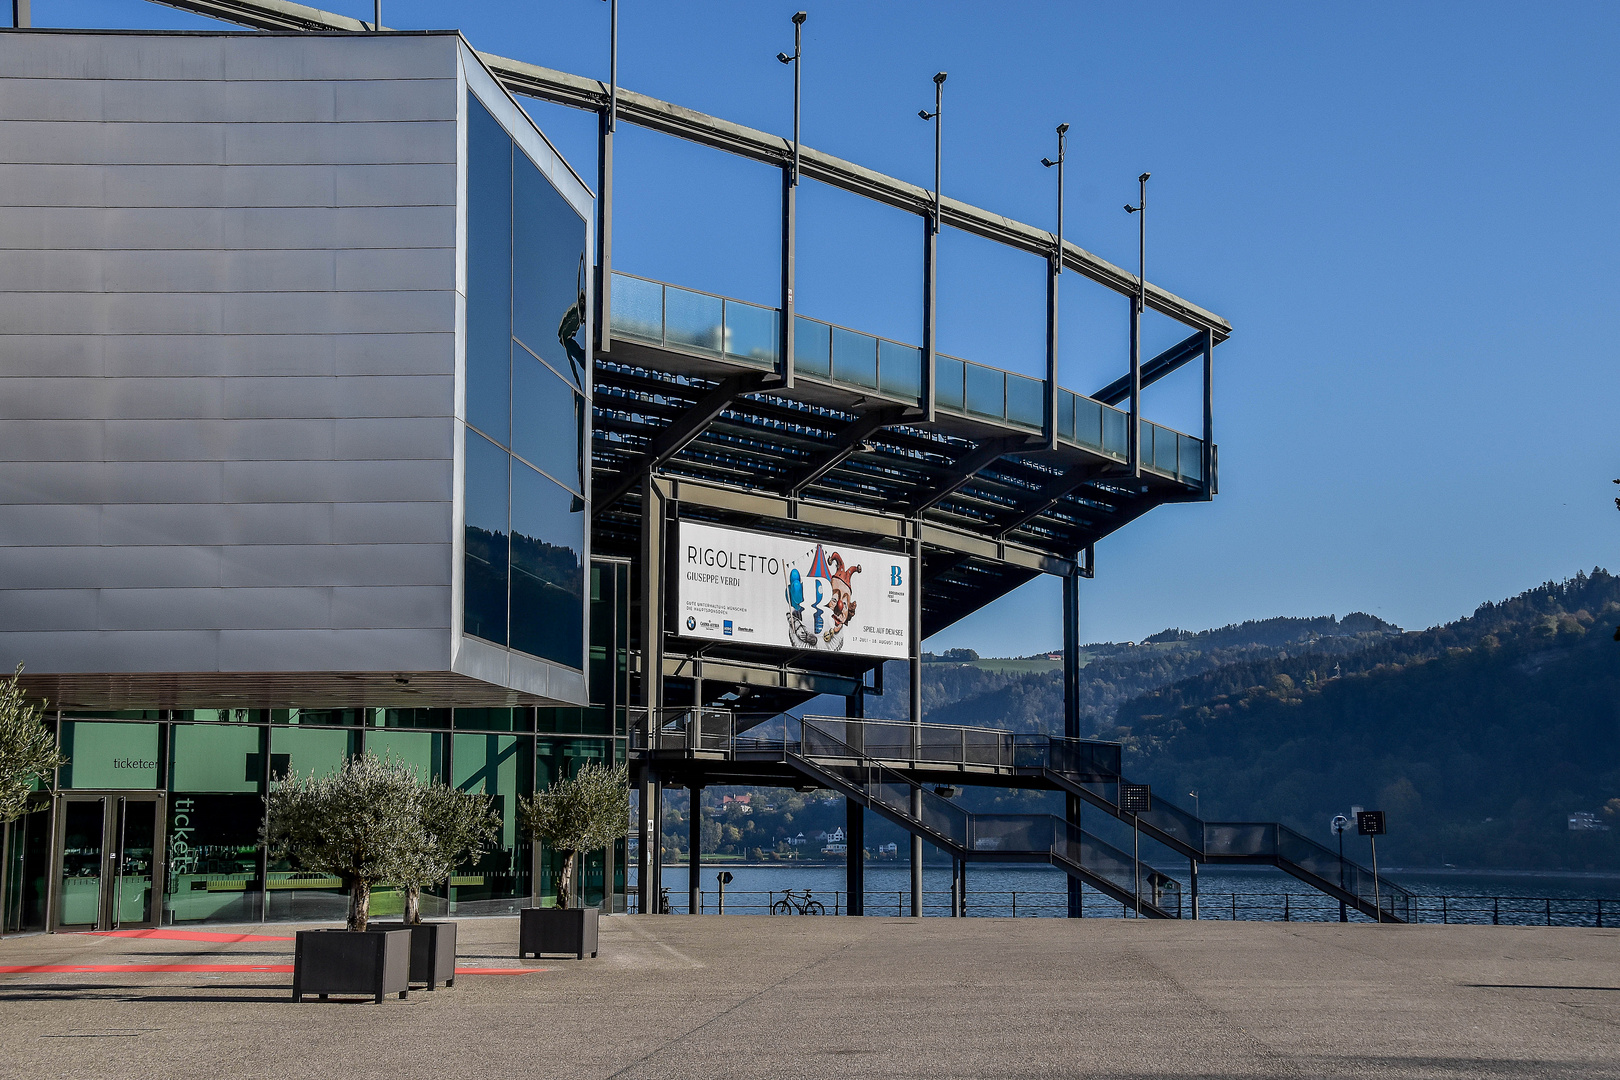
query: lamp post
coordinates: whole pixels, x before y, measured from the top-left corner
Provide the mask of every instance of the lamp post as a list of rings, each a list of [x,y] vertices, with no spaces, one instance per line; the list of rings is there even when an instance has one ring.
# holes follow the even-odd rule
[[[1057,448],[1057,401],[1059,310],[1059,281],[1063,266],[1063,252],[1064,168],[1066,157],[1066,134],[1070,126],[1067,122],[1057,125],[1058,151],[1056,160],[1042,157],[1041,162],[1045,168],[1057,167],[1057,225],[1053,255],[1049,271],[1047,306],[1047,357],[1044,393],[1044,440],[1048,448]]]
[[[1137,295],[1133,300],[1130,330],[1130,386],[1129,391],[1130,409],[1127,445],[1131,477],[1138,480],[1141,474],[1140,445],[1141,338],[1141,320],[1146,300],[1145,255],[1145,201],[1146,183],[1152,174],[1145,172],[1139,176],[1140,193],[1138,206],[1125,205],[1126,213],[1138,215],[1139,233],[1139,286]]]
[[[1337,836],[1339,844],[1339,868],[1340,888],[1342,893],[1345,885],[1344,854],[1344,834],[1350,825],[1350,818],[1340,813],[1331,820],[1331,827]],[[1341,898],[1339,904],[1339,922],[1344,923],[1348,922],[1346,902]]]
[[[780,298],[781,318],[779,334],[780,374],[782,387],[792,389],[794,381],[795,288],[796,284],[796,193],[800,177],[800,131],[802,76],[802,28],[807,19],[807,12],[799,11],[792,16],[795,39],[794,53],[790,56],[779,51],[777,58],[781,63],[791,65],[794,70],[793,103],[793,140],[792,157],[784,173],[783,184],[781,293]]]
[[[596,284],[596,323],[595,348],[599,353],[611,350],[611,300],[613,209],[613,138],[616,127],[617,83],[618,0],[608,0],[610,8],[610,73],[607,105],[599,117],[598,187],[596,237],[598,272]]]
[[[946,72],[942,71],[935,74],[933,81],[936,87],[936,106],[935,111],[919,110],[918,116],[925,121],[933,121],[935,128],[935,163],[934,208],[931,226],[933,232],[936,236],[942,228],[941,209],[941,172],[942,126],[941,119],[943,86],[948,77]]]

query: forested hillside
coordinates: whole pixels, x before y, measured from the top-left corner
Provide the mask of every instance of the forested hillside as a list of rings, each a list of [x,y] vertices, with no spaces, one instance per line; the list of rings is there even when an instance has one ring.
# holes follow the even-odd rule
[[[1550,583],[1443,627],[1400,635],[1345,655],[1300,654],[1220,666],[1151,691],[1123,705],[1105,736],[1125,743],[1127,771],[1172,793],[1199,790],[1207,818],[1281,820],[1323,838],[1329,816],[1355,803],[1389,812],[1388,858],[1406,864],[1620,870],[1620,648],[1610,631],[1620,614],[1620,579],[1599,569],[1566,582]],[[1569,830],[1569,815],[1595,813],[1598,829]]]

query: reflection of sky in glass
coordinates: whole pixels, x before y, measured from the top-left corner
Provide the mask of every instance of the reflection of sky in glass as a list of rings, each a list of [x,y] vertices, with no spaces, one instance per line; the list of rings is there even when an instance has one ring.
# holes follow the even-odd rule
[[[583,493],[583,400],[556,373],[533,357],[520,345],[513,345],[513,452],[577,493]]]
[[[515,255],[514,266],[513,333],[531,350],[583,387],[583,371],[585,326],[581,309],[584,287],[586,224],[525,154],[517,153],[514,161]]]
[[[512,547],[512,647],[575,668],[583,668],[585,515],[583,502],[526,465],[514,463],[512,499],[513,535]]]
[[[467,421],[503,443],[509,438],[509,396],[508,355],[511,332],[511,138],[477,99],[469,95],[468,155],[467,352]]]

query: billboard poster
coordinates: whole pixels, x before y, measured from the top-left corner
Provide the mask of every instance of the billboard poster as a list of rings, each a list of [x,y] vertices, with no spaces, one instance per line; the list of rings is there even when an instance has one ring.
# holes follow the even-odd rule
[[[909,656],[911,567],[907,556],[794,537],[780,536],[682,521],[678,531],[677,633],[685,637],[750,645],[903,659]]]

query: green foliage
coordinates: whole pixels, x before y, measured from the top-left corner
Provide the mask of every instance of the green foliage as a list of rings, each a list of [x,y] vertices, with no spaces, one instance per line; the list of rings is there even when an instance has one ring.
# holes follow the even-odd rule
[[[500,834],[501,820],[490,795],[464,791],[437,780],[422,790],[420,801],[423,831],[423,844],[408,854],[397,883],[406,888],[406,922],[420,922],[419,898],[422,887],[445,881],[452,875],[457,867],[479,858],[493,846]]]
[[[556,781],[548,790],[519,800],[520,818],[524,832],[530,840],[543,843],[563,857],[563,867],[557,889],[559,907],[569,906],[574,858],[581,852],[599,849],[626,835],[629,823],[628,770],[624,763],[610,769],[594,761],[585,761],[573,776]]]
[[[0,824],[15,820],[26,811],[30,797],[40,784],[48,782],[56,768],[67,761],[56,749],[54,735],[41,719],[45,702],[29,702],[18,680],[24,667],[20,663],[11,678],[0,683]]]
[[[338,877],[350,891],[348,929],[366,930],[371,889],[378,884],[403,884],[418,871],[423,851],[433,846],[425,825],[425,792],[412,766],[369,753],[348,760],[334,773],[287,779],[274,785],[266,799],[268,811],[264,839],[273,858],[288,858],[301,868]]]

